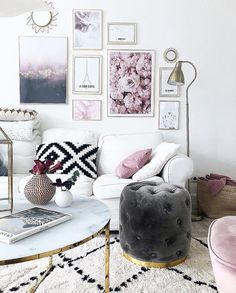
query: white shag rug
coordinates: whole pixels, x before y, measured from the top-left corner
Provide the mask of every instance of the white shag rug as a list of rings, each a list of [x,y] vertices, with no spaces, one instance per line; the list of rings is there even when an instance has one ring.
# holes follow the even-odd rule
[[[110,292],[145,293],[192,293],[196,292],[203,293],[208,293],[217,292],[207,247],[206,243],[206,239],[192,239],[190,255],[184,263],[172,268],[164,269],[149,269],[137,266],[131,263],[123,257],[118,237],[111,237]],[[66,252],[54,257],[54,266],[50,273],[37,289],[37,293],[91,293],[104,292],[104,238],[100,237],[72,250]],[[48,259],[43,259],[15,265],[0,267],[0,293],[8,293],[12,292],[25,293],[32,287],[40,276],[45,270],[48,263]]]

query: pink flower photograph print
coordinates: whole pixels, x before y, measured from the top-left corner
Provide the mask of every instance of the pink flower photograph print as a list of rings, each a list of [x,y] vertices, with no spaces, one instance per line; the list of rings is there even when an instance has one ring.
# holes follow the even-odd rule
[[[73,100],[73,120],[81,121],[82,120],[100,120],[101,118],[101,101],[97,100]]]
[[[109,80],[108,101],[108,116],[153,116],[153,91],[154,51],[109,51],[108,58],[108,75]]]

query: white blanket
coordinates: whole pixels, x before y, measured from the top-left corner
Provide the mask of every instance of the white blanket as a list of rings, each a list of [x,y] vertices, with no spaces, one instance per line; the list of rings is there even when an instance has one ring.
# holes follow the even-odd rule
[[[6,133],[9,137],[10,139],[20,141],[30,141],[35,140],[36,136],[40,135],[40,122],[38,118],[35,119],[27,121],[18,121],[14,122],[10,121],[0,121],[0,126]]]

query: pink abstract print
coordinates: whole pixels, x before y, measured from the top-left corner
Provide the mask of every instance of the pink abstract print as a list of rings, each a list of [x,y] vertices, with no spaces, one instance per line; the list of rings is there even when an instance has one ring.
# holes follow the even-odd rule
[[[101,101],[97,100],[74,100],[73,103],[73,120],[100,120],[101,118]]]
[[[153,84],[153,78],[152,74],[153,70],[153,53],[149,51],[147,52],[136,52],[118,51],[120,52],[111,51],[109,57],[109,110],[109,114],[112,116],[127,116],[131,115],[136,116],[151,116],[153,107],[152,102]]]

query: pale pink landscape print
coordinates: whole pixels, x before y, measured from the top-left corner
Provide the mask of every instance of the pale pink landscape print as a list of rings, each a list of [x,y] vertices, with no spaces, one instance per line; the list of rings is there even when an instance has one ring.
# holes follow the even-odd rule
[[[100,120],[101,118],[101,101],[97,100],[74,100],[73,103],[73,120]]]
[[[67,89],[67,37],[20,37],[19,40],[20,75],[20,103],[66,103]]]
[[[152,51],[110,51],[108,63],[109,65],[109,73],[108,116],[153,116],[153,63],[154,59]]]

